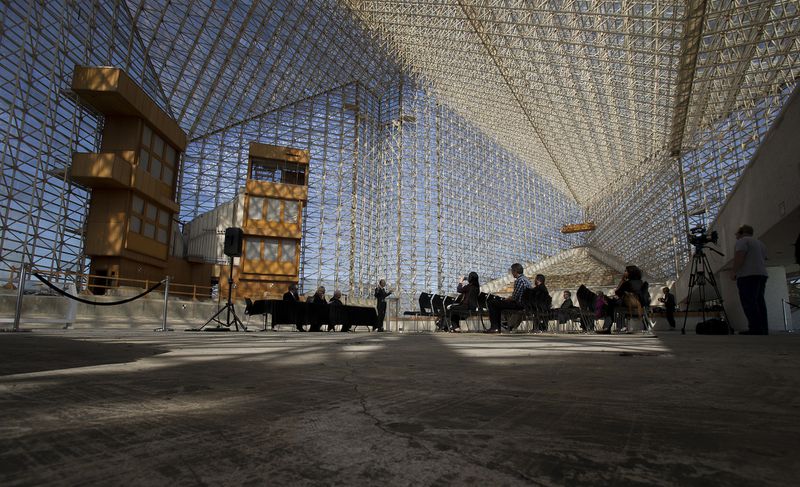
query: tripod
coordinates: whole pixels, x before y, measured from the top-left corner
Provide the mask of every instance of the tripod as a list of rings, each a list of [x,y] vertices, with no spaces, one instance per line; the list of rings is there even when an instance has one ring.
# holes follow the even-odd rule
[[[695,286],[697,286],[701,305],[702,321],[706,322],[706,313],[705,309],[706,297],[706,291],[705,286],[708,282],[717,295],[715,299],[719,301],[722,308],[722,315],[730,334],[730,325],[724,308],[723,301],[712,270],[702,244],[696,245],[690,269],[689,284],[687,298],[687,304],[681,333],[685,336],[686,323],[692,300],[692,293]],[[722,253],[712,248],[708,249],[724,257]]]
[[[228,280],[228,293],[227,302],[224,307],[220,308],[206,323],[196,330],[197,331],[203,330],[207,325],[213,321],[217,323],[217,327],[209,331],[229,331],[232,323],[238,332],[241,325],[243,331],[247,331],[247,327],[242,322],[237,315],[231,299],[233,284],[233,256],[230,256],[230,274]],[[222,322],[218,317],[225,311],[227,311],[227,317],[225,322]],[[231,320],[231,315],[233,316],[233,320]]]

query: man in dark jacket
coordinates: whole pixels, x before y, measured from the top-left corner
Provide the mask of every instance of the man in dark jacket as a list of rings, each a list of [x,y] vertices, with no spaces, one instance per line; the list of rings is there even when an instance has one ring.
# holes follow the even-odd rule
[[[674,314],[676,307],[676,301],[674,295],[671,294],[668,287],[664,287],[662,290],[665,296],[659,299],[659,301],[664,304],[665,309],[666,313],[666,318],[669,324],[671,330],[675,330],[676,326]]]
[[[301,332],[305,331],[302,326],[302,324],[297,322],[297,316],[296,303],[298,303],[300,299],[299,297],[297,284],[294,283],[290,284],[286,293],[284,293],[283,298],[284,306],[289,307],[289,312],[293,318],[297,330]],[[275,325],[272,325],[272,329],[275,330]]]
[[[383,332],[384,321],[387,307],[386,298],[393,293],[385,288],[386,284],[385,279],[380,279],[378,287],[375,288],[374,295],[377,301],[376,305],[378,317],[376,325],[373,327],[373,331]]]

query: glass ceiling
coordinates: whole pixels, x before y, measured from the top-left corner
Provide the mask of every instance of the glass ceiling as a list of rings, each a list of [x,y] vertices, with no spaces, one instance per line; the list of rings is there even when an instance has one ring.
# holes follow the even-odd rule
[[[798,74],[798,1],[657,1],[517,0],[367,1],[350,0],[345,2],[384,40],[405,67],[430,81],[440,96],[470,120],[502,141],[583,206],[602,196],[603,190],[625,179],[632,166],[644,164],[661,151],[680,152],[686,149],[681,141],[743,107],[756,103],[785,83],[794,83]]]

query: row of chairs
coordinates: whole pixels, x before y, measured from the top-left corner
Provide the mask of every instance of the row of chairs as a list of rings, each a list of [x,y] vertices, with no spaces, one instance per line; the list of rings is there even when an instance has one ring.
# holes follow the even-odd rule
[[[403,314],[409,316],[428,316],[436,319],[439,324],[439,328],[449,327],[449,317],[447,311],[449,305],[455,304],[455,298],[451,296],[422,292],[419,297],[419,311],[407,311]],[[489,293],[481,292],[478,297],[478,307],[473,310],[468,310],[468,316],[464,316],[468,322],[472,318],[479,318],[482,330],[487,328],[483,318],[488,315],[488,302],[494,299],[503,299],[498,296]]]
[[[528,331],[547,331],[553,329],[557,331],[577,330],[591,331],[595,329],[595,318],[594,311],[583,305],[566,310],[558,308],[551,308],[551,303],[536,303],[532,287],[523,294],[523,309],[516,312],[506,312],[505,317],[512,328]],[[428,316],[439,320],[440,327],[449,326],[446,310],[449,305],[454,303],[455,299],[451,296],[422,292],[419,297],[419,311],[406,311],[404,315],[421,316]],[[467,323],[473,318],[479,318],[481,329],[486,330],[488,326],[488,320],[483,319],[488,316],[488,303],[495,299],[502,299],[502,297],[492,294],[481,292],[478,297],[478,308],[470,311],[466,318]],[[632,316],[628,313],[622,311],[614,315],[618,330],[628,326],[627,322]]]
[[[527,331],[534,331],[538,328],[546,330],[550,328],[551,324],[558,327],[566,323],[559,323],[564,319],[569,325],[584,324],[581,328],[594,329],[594,316],[590,310],[581,308],[574,308],[565,313],[559,308],[544,307],[539,303],[534,302],[532,298],[533,294],[531,289],[523,297],[524,308],[517,312],[506,312],[506,317],[510,326],[515,329],[527,322],[527,328],[521,328]],[[440,329],[449,326],[447,307],[455,302],[455,298],[451,296],[422,292],[419,297],[419,311],[405,311],[404,316],[428,316],[436,319]],[[489,293],[481,292],[478,297],[478,307],[474,310],[469,310],[468,315],[464,317],[468,323],[473,318],[479,319],[481,329],[486,330],[489,326],[483,317],[488,317],[488,303],[495,299],[503,299],[502,297]]]

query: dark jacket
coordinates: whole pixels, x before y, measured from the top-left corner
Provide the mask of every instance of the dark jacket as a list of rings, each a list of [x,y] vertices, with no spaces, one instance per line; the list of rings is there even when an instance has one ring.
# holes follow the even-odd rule
[[[393,293],[390,292],[385,290],[385,288],[377,287],[376,286],[374,293],[375,298],[376,298],[378,303],[386,302],[385,301],[386,297],[387,297]]]
[[[645,294],[649,295],[646,284],[640,279],[628,279],[622,283],[614,292],[619,298],[623,298],[626,293],[631,293],[637,297],[643,306],[649,306],[649,299],[645,298]]]
[[[550,309],[552,303],[552,299],[549,292],[544,284],[537,285],[539,286],[534,286],[533,291],[533,299],[536,304],[537,308],[541,310],[545,310]]]
[[[478,297],[480,293],[480,287],[472,284],[468,284],[464,285],[459,282],[457,289],[459,295],[456,301],[457,304],[462,304],[467,306],[474,311],[478,306]]]
[[[667,294],[665,298],[662,298],[663,300],[664,305],[667,311],[674,311],[676,307],[676,302],[675,297],[674,295],[670,293],[671,294]]]

